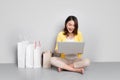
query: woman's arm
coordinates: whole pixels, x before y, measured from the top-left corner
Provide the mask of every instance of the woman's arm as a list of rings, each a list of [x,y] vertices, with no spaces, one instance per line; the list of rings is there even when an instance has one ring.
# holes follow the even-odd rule
[[[55,50],[56,53],[58,53],[58,42],[62,42],[62,37],[63,39],[62,34],[64,33],[61,32],[59,33],[58,33],[56,41]]]

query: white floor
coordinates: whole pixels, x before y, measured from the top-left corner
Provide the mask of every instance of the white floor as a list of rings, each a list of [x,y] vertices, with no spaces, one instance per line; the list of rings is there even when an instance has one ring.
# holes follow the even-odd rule
[[[84,75],[78,74],[80,73],[69,72],[67,71],[57,72],[55,68],[49,69],[41,69],[43,68],[39,69],[18,69],[16,64],[0,64],[0,80],[120,80],[120,63],[116,62],[115,63],[111,62],[109,63],[93,63],[90,65],[91,66],[87,68]]]

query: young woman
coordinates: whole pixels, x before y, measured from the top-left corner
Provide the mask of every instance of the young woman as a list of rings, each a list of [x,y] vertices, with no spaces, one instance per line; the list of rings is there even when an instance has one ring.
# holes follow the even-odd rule
[[[84,73],[84,68],[88,66],[89,66],[90,62],[90,60],[88,59],[84,59],[82,58],[82,54],[79,53],[66,55],[62,53],[61,56],[62,57],[52,57],[51,60],[51,64],[56,67],[57,67],[59,72],[63,70],[61,69],[70,70],[68,71],[78,72],[82,74]],[[74,16],[68,16],[68,17],[65,22],[65,26],[63,30],[64,31],[59,32],[57,37],[55,50],[56,54],[58,51],[58,45],[57,43],[60,42],[83,42],[83,39],[82,34],[79,30],[78,32],[78,21],[76,17]]]

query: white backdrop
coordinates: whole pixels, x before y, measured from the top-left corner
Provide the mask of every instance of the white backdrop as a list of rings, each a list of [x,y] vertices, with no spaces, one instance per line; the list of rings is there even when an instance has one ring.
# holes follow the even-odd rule
[[[52,51],[54,49],[55,41],[58,32],[62,30],[64,26],[64,22],[66,18],[70,15],[74,15],[78,18],[79,22],[79,29],[83,34],[85,42],[85,46],[84,57],[87,57],[96,62],[120,62],[120,35],[119,37],[120,31],[120,2],[119,0],[68,0],[38,0],[0,0],[0,63],[15,63],[17,58],[17,42],[24,40],[34,41],[35,40],[39,40],[41,41],[42,49],[43,51],[47,50],[51,50]]]

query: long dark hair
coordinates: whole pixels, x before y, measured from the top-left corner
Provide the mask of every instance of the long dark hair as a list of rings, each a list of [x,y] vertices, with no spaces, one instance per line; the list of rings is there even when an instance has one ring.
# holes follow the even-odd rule
[[[75,24],[75,26],[74,24],[75,28],[73,32],[71,32],[75,35],[77,35],[78,27],[78,21],[76,17],[74,16],[68,16],[66,20],[65,21],[65,26],[63,30],[64,31],[64,35],[68,35],[69,32],[68,32],[66,24],[69,22],[67,21],[73,20]]]

